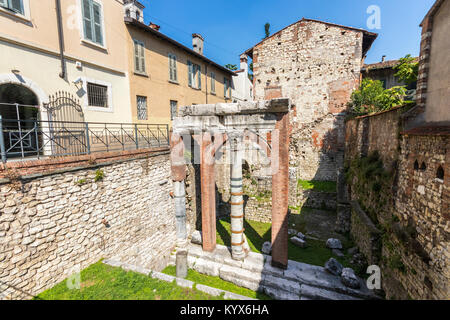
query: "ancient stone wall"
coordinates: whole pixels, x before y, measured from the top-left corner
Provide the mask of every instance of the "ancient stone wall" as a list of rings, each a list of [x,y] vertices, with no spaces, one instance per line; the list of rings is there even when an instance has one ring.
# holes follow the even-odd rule
[[[371,264],[377,261],[373,257],[380,256],[379,263],[382,273],[382,288],[388,298],[399,299],[450,299],[450,224],[449,209],[450,197],[449,162],[450,158],[449,147],[450,136],[446,130],[432,132],[416,130],[412,133],[402,132],[402,113],[405,109],[399,108],[388,112],[348,121],[346,129],[346,176],[351,200],[357,201],[361,208],[360,215],[352,211],[351,233],[355,241]],[[381,247],[372,245],[377,238],[381,239]],[[376,233],[370,232],[374,227],[382,232],[380,236]],[[379,157],[374,156],[373,151],[378,151]],[[365,222],[362,216],[371,220]]]
[[[27,299],[65,279],[73,273],[103,258],[110,258],[156,270],[164,268],[176,241],[173,201],[170,196],[171,189],[169,153],[165,152],[134,152],[132,156],[126,153],[119,155],[113,160],[98,156],[84,162],[69,158],[43,160],[54,165],[40,166],[38,161],[31,164],[14,164],[15,169],[0,170],[6,178],[0,181],[0,294],[3,299]],[[72,168],[59,166],[57,161],[74,164]],[[31,167],[35,172],[31,175],[26,173]]]
[[[362,64],[362,51],[363,35],[361,31],[353,30],[318,22],[302,20],[282,30],[254,47],[253,51],[255,100],[269,99],[276,97],[290,97],[294,107],[291,113],[291,121],[290,166],[297,168],[297,179],[336,181],[341,164],[344,144],[344,120],[347,103],[353,90],[359,85],[360,71]]]

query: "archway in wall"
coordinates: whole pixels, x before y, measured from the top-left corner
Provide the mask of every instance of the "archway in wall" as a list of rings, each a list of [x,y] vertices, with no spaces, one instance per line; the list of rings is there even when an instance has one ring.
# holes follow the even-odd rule
[[[0,84],[0,115],[2,119],[2,128],[6,153],[8,158],[23,157],[27,156],[27,154],[36,150],[37,142],[37,138],[35,134],[26,134],[35,127],[35,121],[39,119],[39,100],[37,96],[32,90],[25,86],[13,83]]]

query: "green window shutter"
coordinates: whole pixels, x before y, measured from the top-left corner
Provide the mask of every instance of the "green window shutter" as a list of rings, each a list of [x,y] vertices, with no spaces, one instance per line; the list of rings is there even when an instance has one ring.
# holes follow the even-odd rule
[[[16,12],[22,14],[24,14],[23,4],[23,0],[12,0],[10,1],[11,5],[11,9]]]
[[[228,79],[224,78],[224,97],[226,97],[227,89],[227,80]]]
[[[139,43],[140,53],[141,68],[141,72],[146,72],[145,59],[145,47],[143,43]]]
[[[140,65],[140,60],[141,62],[139,55],[139,49],[138,42],[136,41],[134,41],[135,53],[134,52],[135,58],[135,71],[139,71],[138,72],[141,70]]]
[[[94,42],[92,25],[91,8],[91,0],[83,0],[82,7],[83,20],[84,32],[85,38]]]
[[[173,69],[174,81],[178,81],[177,76],[177,61],[176,56],[173,56]]]
[[[191,62],[189,60],[188,62],[188,84],[191,88],[193,84],[192,82],[193,74],[193,66]]]
[[[3,7],[8,8],[8,4],[7,0],[0,0],[0,6]]]
[[[198,73],[197,71],[198,79],[198,89],[201,89],[201,66],[197,65],[197,69]]]
[[[98,3],[94,2],[92,4],[93,11],[92,9],[93,15],[93,27],[95,36],[95,40],[94,41],[99,44],[103,45],[103,36],[102,23],[102,19],[101,12],[102,8]]]

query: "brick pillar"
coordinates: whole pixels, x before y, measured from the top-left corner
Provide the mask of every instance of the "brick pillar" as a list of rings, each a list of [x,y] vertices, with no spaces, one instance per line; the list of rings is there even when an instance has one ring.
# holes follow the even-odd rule
[[[272,266],[286,270],[288,263],[288,218],[289,174],[289,113],[277,114],[276,130],[272,136],[273,143],[272,155]],[[277,148],[278,152],[274,149]]]
[[[213,252],[216,247],[216,215],[215,184],[214,155],[214,149],[210,133],[204,133],[201,138],[200,143],[201,161],[200,165],[201,179],[201,192],[202,224],[203,251]]]

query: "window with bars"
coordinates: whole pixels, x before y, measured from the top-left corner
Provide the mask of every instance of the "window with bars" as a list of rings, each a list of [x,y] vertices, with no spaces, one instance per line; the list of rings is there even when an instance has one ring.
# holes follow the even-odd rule
[[[89,106],[94,107],[99,107],[108,108],[108,87],[106,86],[96,84],[87,82],[87,90],[88,102]]]
[[[211,93],[215,94],[216,93],[215,84],[216,80],[216,76],[214,72],[211,72],[210,76],[211,78]]]
[[[145,58],[145,46],[143,42],[138,40],[134,40],[134,45],[135,53],[134,51],[135,57],[135,72],[144,74],[146,73]]]
[[[82,10],[84,31],[84,35],[85,39],[86,39],[103,46],[104,42],[103,37],[102,7],[101,4],[92,0],[82,0]]]
[[[147,97],[143,96],[137,96],[137,112],[138,120],[148,120],[147,105]]]
[[[0,0],[0,7],[2,7],[8,10],[24,15],[24,9],[23,0]]]
[[[188,60],[188,85],[193,88],[197,89],[201,89],[201,66],[197,65]]]
[[[173,54],[169,54],[169,80],[175,82],[179,81],[178,80],[177,75],[177,59],[175,55]]]
[[[178,102],[173,100],[171,100],[170,103],[171,120],[172,120],[177,116],[178,108]]]

